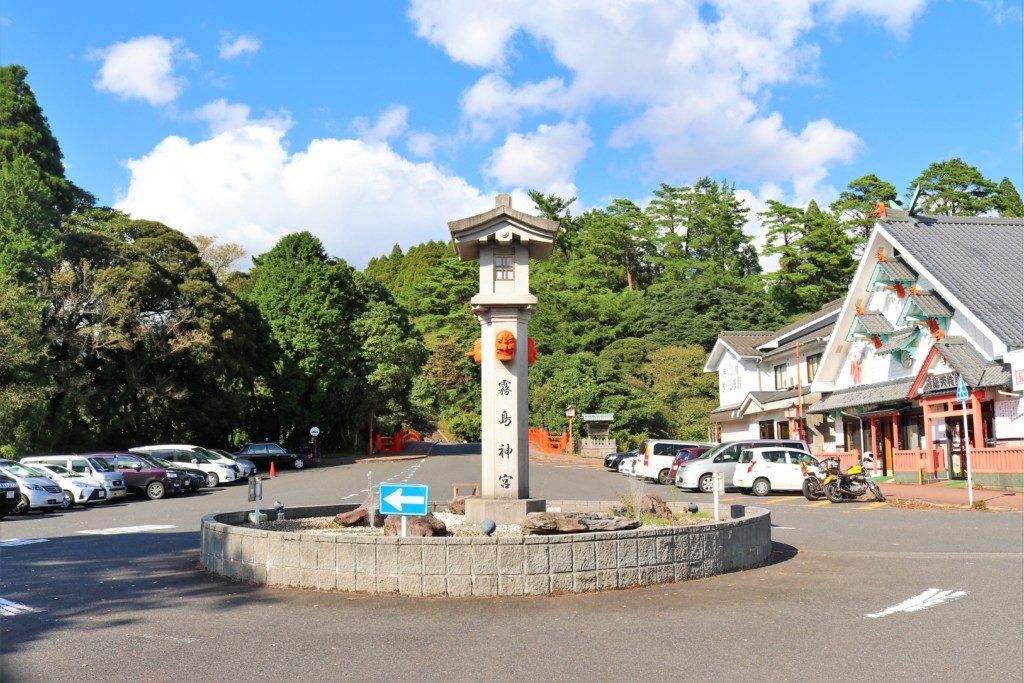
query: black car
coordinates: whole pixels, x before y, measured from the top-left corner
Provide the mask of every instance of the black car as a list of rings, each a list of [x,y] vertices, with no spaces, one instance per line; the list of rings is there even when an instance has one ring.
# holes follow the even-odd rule
[[[254,463],[258,471],[268,471],[272,462],[277,466],[290,466],[296,469],[301,469],[307,465],[312,463],[312,459],[309,455],[288,450],[276,443],[249,443],[234,455],[238,457],[247,459]]]
[[[156,466],[163,467],[177,472],[186,479],[186,484],[183,488],[183,492],[188,493],[194,493],[206,485],[207,481],[206,473],[198,468],[186,467],[179,463],[170,461],[148,454],[136,453],[137,456],[151,462]]]
[[[19,505],[20,499],[20,488],[18,484],[14,479],[0,473],[0,519],[13,511]]]
[[[632,457],[638,455],[638,450],[633,450],[631,451],[614,453],[607,456],[604,460],[604,466],[609,469],[617,470],[622,460],[628,457]]]

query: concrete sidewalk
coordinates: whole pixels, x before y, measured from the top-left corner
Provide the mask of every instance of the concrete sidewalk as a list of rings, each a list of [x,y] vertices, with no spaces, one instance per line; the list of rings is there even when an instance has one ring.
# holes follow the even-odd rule
[[[921,485],[886,482],[878,484],[886,498],[929,503],[934,505],[968,507],[968,492],[965,483],[943,481]],[[1024,493],[1016,491],[984,489],[974,486],[974,502],[983,501],[989,509],[1024,510]]]

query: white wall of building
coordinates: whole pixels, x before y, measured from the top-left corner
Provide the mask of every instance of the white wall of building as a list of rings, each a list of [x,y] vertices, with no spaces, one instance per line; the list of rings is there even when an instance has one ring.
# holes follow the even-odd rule
[[[718,369],[719,383],[720,405],[726,406],[739,404],[749,392],[759,390],[756,360],[740,360],[728,352],[723,355]]]

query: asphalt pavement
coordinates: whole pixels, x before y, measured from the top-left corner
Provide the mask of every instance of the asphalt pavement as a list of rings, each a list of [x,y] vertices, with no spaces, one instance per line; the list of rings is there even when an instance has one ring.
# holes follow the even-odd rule
[[[1018,512],[904,509],[878,503],[814,504],[795,494],[758,499],[727,492],[722,503],[763,505],[772,511],[774,550],[770,566],[696,581],[597,594],[491,599],[419,599],[266,588],[240,584],[206,574],[198,568],[199,520],[207,512],[248,509],[245,486],[226,486],[194,496],[156,501],[135,501],[53,514],[6,518],[0,526],[0,681],[28,681],[125,679],[215,681],[270,680],[615,680],[911,680],[966,678],[997,681],[1024,680],[1024,515]],[[433,501],[450,498],[452,483],[479,480],[479,456],[465,451],[410,460],[363,462],[286,472],[265,483],[264,506],[279,500],[287,506],[361,501],[370,482],[428,483]],[[552,499],[613,500],[628,494],[633,482],[624,475],[572,464],[538,463],[531,466],[531,494]],[[649,483],[644,488],[669,500],[692,501],[707,509],[711,497]]]

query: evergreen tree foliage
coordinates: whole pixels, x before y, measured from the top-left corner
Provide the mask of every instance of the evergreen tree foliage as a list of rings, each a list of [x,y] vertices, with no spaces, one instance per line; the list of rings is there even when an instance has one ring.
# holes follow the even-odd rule
[[[1005,217],[1024,217],[1024,204],[1017,189],[1008,177],[1004,177],[998,187],[997,208],[1000,214]]]
[[[984,177],[978,169],[965,163],[957,157],[946,161],[932,163],[916,178],[909,185],[907,191],[908,197],[914,193],[916,187],[920,184],[921,194],[916,211],[920,213],[969,216],[978,215],[997,208],[999,200],[998,188],[993,182]]]
[[[38,167],[28,156],[20,155],[9,161],[0,161],[0,276],[27,284],[45,276],[53,265],[59,248],[59,231],[60,217],[54,205],[53,196]]]
[[[867,174],[850,182],[848,186],[830,206],[831,211],[838,216],[844,225],[855,246],[855,253],[860,255],[877,220],[874,214],[875,206],[880,202],[887,206],[898,198],[895,186],[879,178],[874,174]]]

